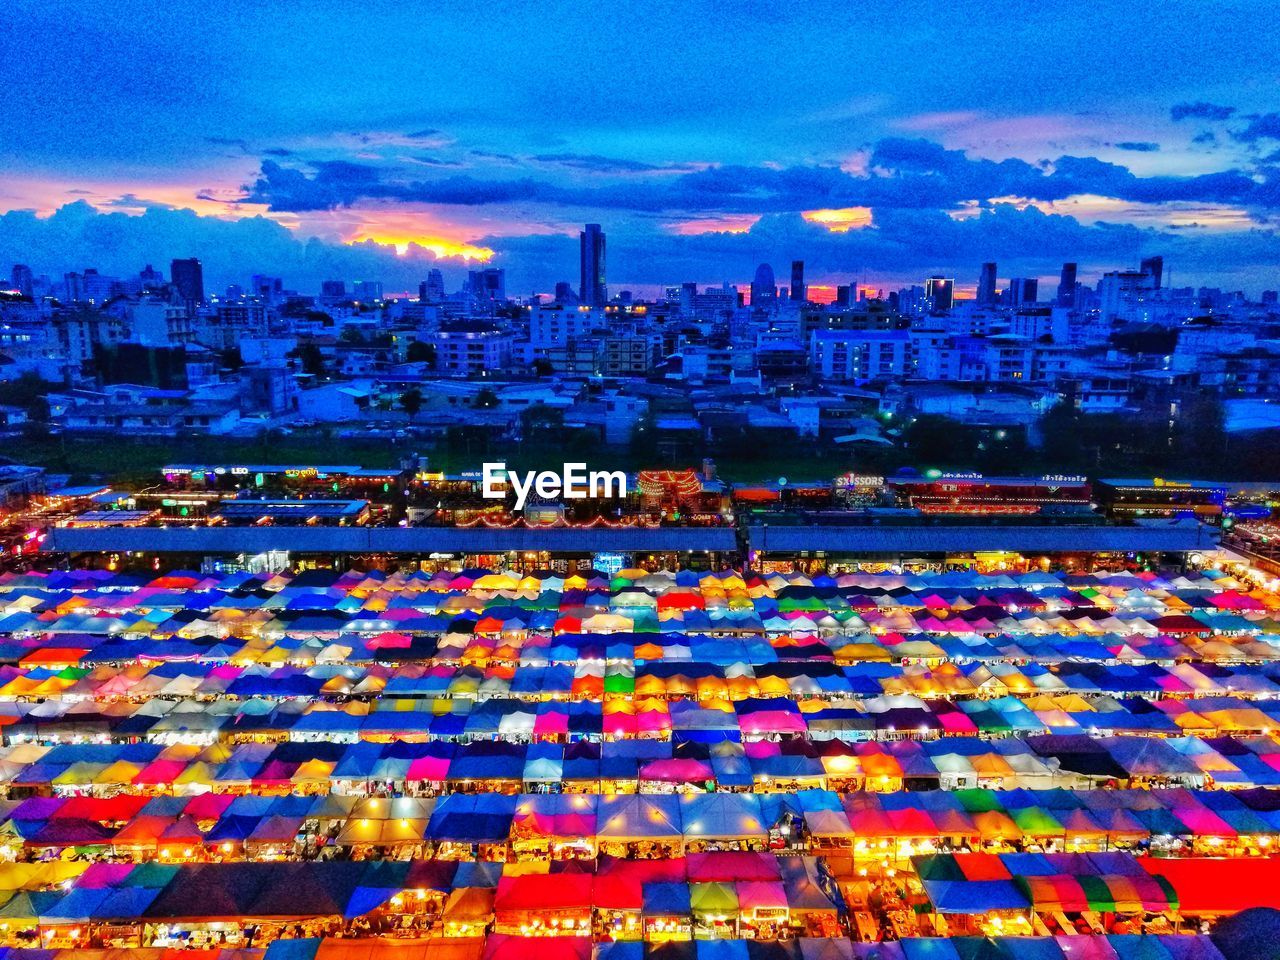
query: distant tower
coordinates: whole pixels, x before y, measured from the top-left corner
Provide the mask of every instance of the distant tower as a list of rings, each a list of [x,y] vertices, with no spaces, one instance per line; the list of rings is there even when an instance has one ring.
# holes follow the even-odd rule
[[[162,274],[156,270],[148,263],[139,274],[139,282],[142,289],[147,290],[157,290],[163,286],[164,280]]]
[[[807,290],[804,278],[804,260],[793,260],[791,266],[790,297],[791,301],[805,301],[807,297]]]
[[[765,262],[757,267],[751,286],[751,307],[770,305],[777,299],[777,291],[774,273],[771,266]]]
[[[485,268],[468,272],[467,288],[469,293],[475,300],[483,302],[490,301],[502,301],[506,300],[505,289],[505,270],[501,268]]]
[[[945,312],[952,309],[954,298],[954,279],[939,277],[931,277],[926,280],[925,294],[932,306],[932,311]]]
[[[194,258],[187,259],[174,259],[171,263],[171,282],[178,292],[180,298],[189,305],[205,302],[201,260]]]
[[[976,301],[981,304],[991,304],[996,302],[997,296],[997,264],[993,262],[987,262],[982,264],[977,290]]]
[[[21,295],[27,297],[33,297],[34,281],[33,273],[30,268],[23,264],[15,264],[12,269],[11,276],[11,287]]]
[[[443,275],[439,269],[434,268],[428,271],[427,279],[419,284],[419,299],[423,301],[434,302],[444,301],[445,295]]]
[[[1057,292],[1057,305],[1065,307],[1075,307],[1075,300],[1077,277],[1077,262],[1067,262],[1063,264]]]
[[[1163,256],[1152,256],[1142,260],[1140,266],[1140,272],[1148,275],[1151,279],[1151,285],[1153,289],[1158,290],[1162,288],[1163,268]]]
[[[580,286],[579,299],[581,304],[593,307],[602,307],[607,303],[606,280],[606,239],[599,224],[587,224],[584,230],[580,232]]]
[[[1038,278],[1014,278],[1010,280],[1008,291],[1010,304],[1015,307],[1035,303],[1038,297]]]

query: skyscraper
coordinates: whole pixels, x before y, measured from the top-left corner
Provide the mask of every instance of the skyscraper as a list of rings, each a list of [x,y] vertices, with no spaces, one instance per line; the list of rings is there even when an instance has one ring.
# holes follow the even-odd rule
[[[761,263],[756,269],[751,286],[751,307],[771,306],[777,300],[777,292],[775,276],[771,266],[766,263]]]
[[[954,299],[954,279],[934,276],[926,280],[925,294],[933,311],[944,312],[951,310]]]
[[[1142,259],[1140,266],[1140,272],[1148,275],[1151,279],[1151,285],[1153,289],[1158,290],[1162,288],[1163,268],[1163,256],[1153,256]]]
[[[501,301],[506,300],[505,289],[505,270],[501,268],[484,268],[468,272],[467,289],[472,298],[480,302]]]
[[[976,301],[981,304],[991,304],[996,302],[997,296],[997,264],[993,262],[984,262],[982,266],[976,294]]]
[[[15,264],[12,269],[11,276],[11,287],[21,295],[27,297],[33,297],[34,281],[33,274],[30,268],[23,264]]]
[[[443,301],[445,297],[445,290],[442,272],[438,269],[433,268],[428,271],[427,279],[419,284],[419,299],[423,301],[438,302]]]
[[[186,259],[174,259],[171,263],[171,281],[178,293],[180,298],[190,305],[202,303],[205,298],[204,294],[203,277],[201,261],[195,257]]]
[[[790,300],[804,302],[807,298],[807,290],[804,278],[804,260],[793,260],[791,265]]]
[[[599,224],[587,224],[580,234],[580,284],[579,301],[584,305],[592,307],[602,307],[607,303],[606,282],[606,239]]]
[[[1038,297],[1038,278],[1012,278],[1008,288],[1008,295],[1010,304],[1015,307],[1035,303]]]
[[[1075,306],[1075,300],[1077,277],[1077,262],[1065,262],[1062,267],[1059,285],[1057,291],[1057,302],[1058,306],[1070,307]]]

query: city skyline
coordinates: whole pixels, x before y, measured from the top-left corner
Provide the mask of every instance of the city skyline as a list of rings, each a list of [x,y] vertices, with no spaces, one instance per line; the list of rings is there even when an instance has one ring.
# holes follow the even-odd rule
[[[670,283],[747,282],[758,262],[806,261],[806,283],[816,290],[852,280],[883,288],[945,274],[970,294],[981,262],[998,261],[1014,276],[1049,278],[1071,260],[1086,283],[1159,252],[1178,265],[1181,282],[1261,290],[1280,255],[1274,212],[1280,201],[1280,116],[1274,93],[1276,40],[1247,26],[1260,4],[1173,4],[1157,19],[1105,4],[1083,14],[1067,5],[984,4],[982,15],[1001,28],[972,35],[974,8],[866,4],[852,18],[834,6],[799,15],[754,9],[646,10],[626,6],[592,17],[514,11],[482,31],[462,6],[421,14],[377,5],[360,21],[355,45],[340,6],[314,6],[305,18],[233,4],[214,32],[201,8],[182,3],[148,26],[151,54],[143,58],[120,25],[131,18],[81,3],[17,4],[19,29],[2,39],[5,84],[26,118],[8,129],[0,154],[7,169],[0,200],[0,251],[51,275],[92,265],[113,274],[174,257],[200,257],[213,288],[243,280],[243,268],[284,276],[303,289],[329,276],[382,278],[390,290],[413,290],[436,260],[455,277],[480,261],[507,269],[512,293],[550,292],[557,281],[579,279],[577,235],[583,223],[600,223],[610,238],[610,285],[650,292]],[[1244,70],[1206,76],[1200,37],[1229,37]],[[824,38],[816,44],[805,27],[820,21]],[[45,55],[23,56],[37,37]]]

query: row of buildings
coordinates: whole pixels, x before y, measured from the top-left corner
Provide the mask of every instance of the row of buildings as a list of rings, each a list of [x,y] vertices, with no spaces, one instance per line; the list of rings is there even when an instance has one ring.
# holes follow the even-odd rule
[[[0,378],[34,375],[53,386],[48,398],[51,422],[69,432],[256,433],[265,428],[376,420],[430,431],[471,422],[516,438],[520,412],[539,403],[598,433],[605,443],[626,443],[643,419],[660,418],[668,435],[691,431],[706,440],[729,424],[870,443],[891,442],[894,419],[933,413],[1035,437],[1035,422],[1062,402],[1083,414],[1122,413],[1208,395],[1227,403],[1227,429],[1263,429],[1280,423],[1280,318],[1274,291],[1252,300],[1240,293],[1170,288],[1162,259],[1150,257],[1139,270],[1106,273],[1093,289],[1078,281],[1076,264],[1065,263],[1056,293],[1042,299],[1035,278],[1013,278],[1001,289],[996,263],[983,264],[974,299],[957,299],[953,279],[939,277],[886,295],[855,284],[840,287],[830,304],[812,301],[802,261],[793,262],[789,287],[777,287],[769,265],[761,265],[749,288],[685,283],[650,301],[605,286],[605,236],[597,224],[581,232],[581,284],[560,283],[553,297],[510,298],[502,268],[473,269],[453,294],[434,269],[415,295],[389,296],[377,281],[327,281],[317,296],[288,290],[280,278],[258,275],[217,295],[207,293],[199,260],[174,260],[167,279],[149,265],[128,281],[84,271],[54,283],[15,266],[10,291],[0,295]]]

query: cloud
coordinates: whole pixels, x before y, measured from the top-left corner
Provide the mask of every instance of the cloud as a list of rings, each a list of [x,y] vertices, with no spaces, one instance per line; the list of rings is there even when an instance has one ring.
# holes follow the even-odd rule
[[[532,158],[535,162],[560,165],[573,169],[602,173],[665,172],[696,169],[693,164],[677,164],[659,165],[638,161],[587,154],[559,153],[534,155]]]
[[[1217,121],[1227,120],[1236,112],[1236,108],[1201,101],[1181,103],[1172,106],[1170,113],[1171,120],[1176,122],[1189,118],[1193,118]]]
[[[1114,147],[1121,150],[1137,152],[1156,152],[1160,150],[1160,144],[1148,141],[1122,141],[1114,144]]]
[[[231,283],[245,283],[253,272],[283,276],[287,287],[307,293],[316,293],[323,278],[379,277],[392,289],[413,289],[431,266],[442,265],[458,279],[464,266],[458,261],[439,261],[423,248],[412,245],[400,256],[393,247],[370,242],[347,244],[303,237],[261,215],[228,220],[149,204],[141,214],[102,212],[83,200],[65,205],[46,218],[29,211],[11,211],[0,216],[0,249],[20,251],[36,272],[56,276],[92,265],[108,276],[134,275],[145,263],[166,264],[173,258],[192,256],[201,258],[209,289],[218,290]]]
[[[1249,122],[1247,126],[1240,130],[1232,133],[1233,138],[1241,142],[1252,143],[1262,139],[1280,140],[1280,113],[1272,113],[1254,115],[1248,118]]]
[[[1049,202],[1086,194],[1144,203],[1186,201],[1271,207],[1280,202],[1275,187],[1236,170],[1193,176],[1138,177],[1126,167],[1089,157],[1065,156],[1035,164],[1019,159],[994,160],[975,158],[925,139],[889,138],[878,141],[868,155],[865,175],[826,165],[772,166],[718,165],[683,173],[646,176],[640,165],[587,184],[553,177],[504,179],[463,174],[437,179],[407,180],[394,169],[336,161],[299,168],[264,160],[258,178],[245,188],[244,201],[265,205],[272,211],[306,212],[350,206],[364,200],[468,206],[538,202],[559,207],[674,214],[753,214],[797,212],[805,209],[855,207],[944,210],[1010,196]],[[556,155],[603,170],[605,158]]]
[[[803,258],[815,283],[860,277],[890,286],[941,271],[959,278],[972,277],[981,261],[997,260],[1009,275],[1048,276],[1068,259],[1094,274],[1135,264],[1141,256],[1161,252],[1187,281],[1256,286],[1271,282],[1275,262],[1280,262],[1280,239],[1273,230],[1172,231],[1113,224],[1084,224],[1073,217],[999,203],[972,216],[957,220],[936,209],[876,208],[871,226],[836,234],[796,213],[768,213],[743,233],[671,234],[659,221],[643,216],[617,216],[604,220],[609,240],[611,286],[745,280],[762,260],[777,265]],[[50,277],[92,266],[111,276],[131,275],[145,263],[166,264],[174,257],[195,256],[202,260],[210,290],[245,281],[253,272],[282,276],[287,288],[315,294],[323,279],[379,278],[390,291],[414,289],[430,267],[440,264],[451,287],[460,283],[467,265],[457,260],[439,260],[416,244],[399,256],[391,246],[370,241],[348,244],[304,237],[263,216],[226,219],[149,205],[139,214],[100,211],[80,200],[44,218],[25,210],[0,215],[0,249],[23,251],[23,261]],[[464,238],[495,250],[494,264],[506,268],[509,291],[549,291],[556,280],[576,277],[578,262],[577,236],[558,234]]]
[[[250,147],[246,140],[238,138],[229,138],[217,136],[208,136],[204,139],[209,143],[218,146],[226,146],[235,147],[245,153],[250,153]]]

